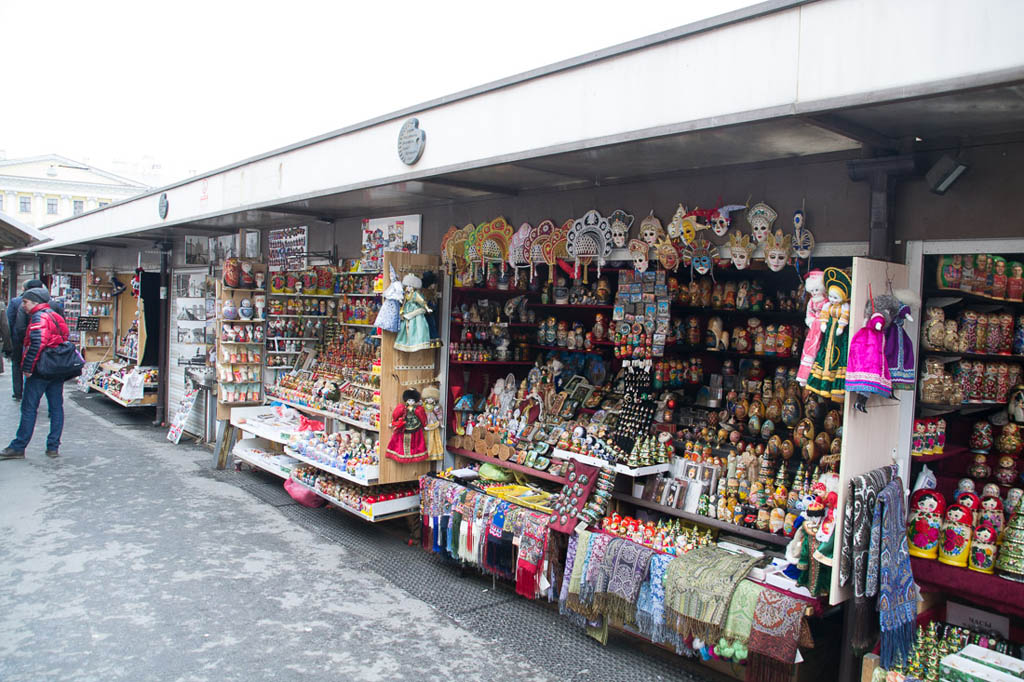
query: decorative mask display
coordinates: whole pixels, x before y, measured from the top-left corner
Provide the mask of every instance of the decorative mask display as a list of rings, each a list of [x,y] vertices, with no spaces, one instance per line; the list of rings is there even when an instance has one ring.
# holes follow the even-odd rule
[[[672,240],[677,240],[681,239],[683,230],[682,227],[683,221],[687,214],[687,208],[681,203],[680,203],[668,224],[666,230],[668,238]]]
[[[730,213],[745,208],[745,205],[724,205],[712,211],[708,219],[709,226],[715,235],[719,237],[724,237],[728,232],[731,225],[731,218]]]
[[[751,241],[750,236],[742,233],[738,230],[734,230],[729,236],[728,244],[730,251],[730,256],[732,263],[737,270],[743,270],[747,268],[750,262],[751,257],[757,247]]]
[[[694,272],[700,275],[705,275],[712,271],[714,264],[718,258],[718,251],[717,246],[705,239],[696,239],[692,244],[688,244],[683,247],[682,254],[683,263],[691,268],[691,277]]]
[[[629,250],[634,263],[634,271],[642,273],[648,269],[648,244],[644,241],[638,239],[634,239],[629,242]]]
[[[597,259],[599,277],[602,268],[611,252],[612,244],[612,236],[609,221],[596,210],[590,210],[581,217],[573,222],[567,236],[567,247],[570,255],[574,260],[574,277],[578,275],[579,264],[582,259]]]
[[[777,212],[765,203],[759,202],[748,210],[746,216],[747,220],[751,227],[751,232],[753,236],[755,243],[760,244],[765,241],[777,216]]]
[[[649,246],[653,246],[663,238],[664,232],[660,220],[654,216],[653,212],[641,221],[639,232],[641,240]]]
[[[804,211],[799,209],[794,212],[793,218],[794,230],[792,245],[794,254],[799,258],[805,259],[809,258],[814,248],[815,242],[813,235],[806,227],[807,220]]]
[[[634,221],[634,216],[620,209],[616,209],[608,218],[611,232],[612,241],[614,248],[625,248],[628,241],[630,229]]]
[[[764,259],[770,270],[774,272],[779,272],[784,269],[788,263],[791,253],[791,237],[783,234],[782,230],[777,230],[773,233],[769,233],[766,237],[764,243]]]

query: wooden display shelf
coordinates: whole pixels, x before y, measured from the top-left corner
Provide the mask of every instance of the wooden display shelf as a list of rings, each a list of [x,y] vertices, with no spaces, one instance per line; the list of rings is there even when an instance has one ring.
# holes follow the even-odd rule
[[[911,464],[918,463],[927,463],[939,461],[950,458],[964,455],[970,453],[969,449],[960,445],[953,445],[947,444],[942,453],[926,455],[911,455]]]
[[[563,351],[573,353],[585,353],[601,355],[609,351],[614,344],[610,343],[596,343],[596,345],[603,346],[605,349],[597,348],[586,349],[584,348],[577,348],[571,349],[567,347],[553,346],[538,344],[527,344],[532,348],[548,351]]]
[[[231,324],[236,324],[240,323],[245,324],[261,324],[267,321],[264,319],[229,319],[218,317],[217,321],[224,323]]]
[[[927,299],[934,298],[960,298],[963,302],[967,302],[988,305],[1003,305],[1017,307],[1024,306],[1024,302],[1013,300],[996,298],[977,293],[958,290],[930,289],[925,292],[926,305],[930,304]]]
[[[569,304],[547,303],[537,303],[531,302],[527,305],[537,308],[567,310],[579,310],[586,311],[591,310],[595,311],[606,310],[612,310],[615,304]]]
[[[304,293],[300,294],[296,293],[287,293],[283,292],[279,293],[274,293],[272,292],[267,295],[274,297],[295,298],[325,298],[323,299],[333,298],[339,294],[329,294],[325,295],[319,294],[308,294]]]
[[[800,355],[790,355],[786,356],[774,354],[761,354],[737,351],[733,350],[715,350],[698,347],[695,348],[678,341],[671,345],[671,347],[683,350],[691,354],[697,354],[705,356],[719,356],[724,358],[743,359],[757,359],[769,361],[787,362],[788,363],[799,364],[800,359]]]
[[[382,271],[380,269],[375,271],[348,272],[344,272],[336,273],[340,276],[359,276],[376,275],[380,275]]]
[[[988,353],[966,352],[962,353],[927,350],[922,354],[927,357],[949,358],[943,362],[950,362],[961,359],[1002,362],[1000,361],[1013,361],[1024,362],[1024,355],[1020,355],[1009,353],[1004,354],[1000,353],[992,354]]]
[[[981,402],[966,402],[956,405],[945,405],[933,403],[918,402],[917,405],[920,409],[927,410],[934,412],[954,412],[968,410],[981,410],[1006,406],[1008,402],[986,401]]]
[[[321,339],[318,337],[267,337],[266,340],[268,342],[291,341],[317,341]]]
[[[506,296],[513,297],[519,295],[524,295],[528,297],[539,297],[539,292],[532,292],[525,290],[515,290],[509,289],[503,290],[484,287],[452,287],[452,293],[472,293],[484,295]]]
[[[911,557],[911,564],[915,581],[924,591],[939,592],[945,593],[953,597],[959,597],[1001,613],[1018,617],[1024,617],[1024,601],[1014,596],[1022,589],[1021,583],[963,568],[947,565],[935,560]]]
[[[371,328],[376,328],[377,326],[371,323],[363,323],[343,321],[339,323],[342,325]]]
[[[367,293],[344,292],[335,295],[335,296],[358,297],[367,297],[378,298],[382,296],[382,293]]]
[[[268,317],[275,318],[290,318],[313,319],[320,319],[329,320],[334,319],[328,315],[304,315],[286,314],[268,313]]]
[[[255,288],[229,287],[223,284],[223,281],[219,282],[220,287],[223,291],[242,292],[257,294],[265,293],[266,289]]]
[[[699,525],[715,528],[723,532],[748,538],[764,543],[783,547],[789,544],[790,538],[740,526],[702,515],[688,512],[631,496],[623,493],[613,492],[612,498],[630,504],[686,520]]]
[[[370,486],[378,484],[378,479],[375,477],[371,479],[362,479],[350,474],[345,471],[324,463],[315,460],[299,453],[287,445],[284,449],[286,455],[314,467],[359,485]],[[373,468],[379,471],[379,466]]]
[[[521,323],[499,322],[476,322],[461,320],[451,320],[450,324],[453,326],[488,326],[497,324],[503,327],[514,328],[535,328],[539,325],[535,323]]]
[[[531,360],[522,360],[518,361],[514,360],[507,360],[503,361],[499,360],[475,361],[470,361],[450,359],[449,364],[458,365],[492,365],[496,364],[501,365],[518,365],[523,366],[536,364]]]
[[[460,448],[447,447],[448,452],[454,455],[476,460],[482,462],[487,462],[499,467],[525,474],[529,476],[562,484],[566,484],[566,478],[509,461],[504,461],[497,458]]]
[[[98,385],[90,382],[89,387],[104,395],[109,399],[118,404],[124,407],[136,407],[151,406],[156,404],[158,395],[154,394],[144,395],[143,399],[132,401],[126,401],[122,399],[115,393],[106,389],[102,388]]]
[[[753,311],[749,309],[743,310],[739,309],[709,308],[673,303],[672,308],[673,312],[686,313],[711,317],[715,316],[726,317],[757,317],[766,319],[799,322],[803,323],[805,315],[804,311],[789,311],[771,310]]]
[[[238,443],[235,447],[232,452],[233,457],[246,463],[286,480],[291,477],[291,470],[274,464],[260,457],[238,450]]]
[[[378,427],[338,414],[312,407],[290,400],[269,395],[264,398],[272,402],[278,402],[296,409],[327,418],[334,419],[355,427],[374,432],[379,432]]]

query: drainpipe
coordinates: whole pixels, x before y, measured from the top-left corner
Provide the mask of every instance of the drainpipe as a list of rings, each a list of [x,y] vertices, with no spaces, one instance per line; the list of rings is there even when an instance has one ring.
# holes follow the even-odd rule
[[[158,396],[155,412],[154,426],[161,427],[165,425],[164,421],[168,396],[167,386],[168,366],[168,344],[170,324],[169,287],[169,263],[171,252],[171,244],[167,242],[162,242],[158,245],[160,249],[160,317],[161,321],[158,345]]]

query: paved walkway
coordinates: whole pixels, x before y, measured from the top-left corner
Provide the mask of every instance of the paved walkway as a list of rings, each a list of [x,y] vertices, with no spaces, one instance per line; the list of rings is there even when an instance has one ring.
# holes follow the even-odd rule
[[[247,472],[212,472],[210,451],[196,446],[174,446],[146,422],[153,414],[124,410],[97,394],[82,395],[66,387],[66,425],[61,458],[51,461],[44,456],[46,413],[44,408],[26,460],[0,462],[0,680],[76,680],[626,680],[689,679],[678,659],[655,656],[620,638],[605,648],[586,638],[548,607],[518,598],[509,589],[480,576],[460,577],[457,569],[401,542],[399,524],[384,530],[334,510],[308,510],[291,502],[276,479]],[[10,373],[0,376],[0,445],[5,445],[17,426],[18,404],[10,400]]]

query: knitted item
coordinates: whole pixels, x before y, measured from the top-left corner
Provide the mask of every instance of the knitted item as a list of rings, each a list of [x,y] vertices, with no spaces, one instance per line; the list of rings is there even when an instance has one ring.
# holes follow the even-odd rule
[[[876,523],[880,528],[878,592],[878,608],[881,631],[881,665],[887,669],[897,662],[905,662],[913,646],[916,627],[917,587],[914,580],[910,562],[909,549],[905,528],[905,518],[903,486],[901,479],[896,476],[879,495],[875,515]]]
[[[637,601],[641,586],[646,580],[650,563],[654,553],[652,549],[623,538],[617,546],[613,541],[606,553],[595,598],[595,611],[609,617],[613,617],[626,624],[634,624],[636,619]]]
[[[749,663],[747,679],[759,682],[789,682],[801,632],[803,606],[802,602],[772,589],[763,589],[756,602],[749,640]]]
[[[665,641],[665,594],[664,583],[667,570],[673,556],[661,554],[656,554],[651,558],[647,578],[642,585],[637,598],[636,623],[638,630],[653,642],[658,643]]]
[[[756,559],[744,554],[732,554],[713,546],[708,546],[695,549],[678,558],[670,565],[666,581],[666,623],[683,637],[699,637],[708,643],[718,639],[733,593],[740,581],[744,579]]]

